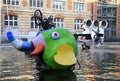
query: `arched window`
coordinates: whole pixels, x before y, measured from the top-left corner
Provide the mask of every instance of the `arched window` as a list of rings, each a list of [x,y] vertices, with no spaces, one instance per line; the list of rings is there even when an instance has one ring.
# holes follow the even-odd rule
[[[80,28],[80,24],[82,23],[82,19],[75,19],[74,22],[74,28],[75,30],[79,30]]]
[[[40,27],[36,26],[34,19],[34,17],[31,17],[31,29],[36,29],[37,28],[38,29]]]
[[[9,15],[8,17],[6,14],[5,19],[4,25],[7,26],[12,26],[10,27],[14,28],[18,27],[18,17],[13,15]]]
[[[54,23],[55,27],[64,27],[64,19],[62,18],[54,18]]]

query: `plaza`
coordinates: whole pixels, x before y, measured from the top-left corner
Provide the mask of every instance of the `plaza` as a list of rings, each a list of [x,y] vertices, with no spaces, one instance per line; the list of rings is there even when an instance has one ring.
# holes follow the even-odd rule
[[[1,0],[0,3],[0,25],[1,23],[0,30],[0,81],[33,81],[120,81],[120,0]],[[88,50],[82,50],[80,44],[77,40],[78,51],[77,60],[78,61],[75,65],[75,69],[67,71],[65,70],[49,70],[47,71],[41,70],[41,67],[44,68],[44,66],[39,66],[38,62],[36,61],[37,57],[35,56],[30,56],[29,53],[27,54],[24,52],[19,51],[14,48],[8,41],[6,37],[6,28],[10,26],[11,29],[16,38],[25,41],[29,41],[34,38],[39,31],[40,31],[40,27],[35,25],[34,17],[34,13],[37,8],[41,10],[43,14],[43,18],[47,18],[51,15],[54,17],[53,21],[55,28],[59,27],[62,28],[66,28],[72,33],[79,33],[81,30],[81,24],[85,23],[88,20],[92,20],[92,21],[96,20],[100,21],[105,20],[108,22],[108,25],[104,32],[104,41],[105,41],[102,46],[97,47],[92,44],[90,49]]]
[[[78,69],[78,65],[76,62],[75,69],[72,71],[51,71],[47,71],[45,72],[35,68],[39,67],[40,66],[36,65],[36,57],[32,57],[28,54],[23,53],[25,52],[20,52],[12,47],[7,46],[2,46],[0,52],[0,80],[3,81],[15,80],[20,81],[31,81],[29,80],[37,81],[41,80],[44,81],[52,79],[51,81],[61,80],[62,81],[66,80],[71,81],[108,81],[118,81],[120,80],[119,76],[120,72],[120,51],[120,43],[114,42],[108,43],[110,42],[105,42],[104,45],[98,48],[93,48],[87,51],[82,51],[80,50],[80,46],[78,45],[79,47],[78,60],[80,64],[80,69]],[[67,76],[64,78],[62,77]],[[68,75],[63,75],[66,74]]]

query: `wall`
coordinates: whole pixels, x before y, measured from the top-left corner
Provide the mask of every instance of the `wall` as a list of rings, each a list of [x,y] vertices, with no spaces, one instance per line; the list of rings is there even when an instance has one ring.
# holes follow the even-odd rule
[[[0,2],[0,45],[1,43],[1,0]]]
[[[49,15],[53,15],[54,18],[61,17],[59,18],[64,18],[65,23],[64,24],[65,28],[66,26],[72,33],[74,30],[74,19],[81,19],[86,20],[91,18],[91,3],[90,1],[92,0],[87,1],[89,0],[64,0],[66,1],[66,5],[65,10],[54,10],[52,7],[52,0],[45,0],[44,7],[39,9],[42,11],[44,17],[48,17]],[[19,33],[17,34],[21,36],[19,37],[26,37],[28,36],[30,32],[34,32],[39,30],[33,30],[30,28],[30,24],[31,22],[30,18],[33,16],[34,12],[37,8],[33,8],[29,7],[29,0],[20,0],[20,6],[11,6],[13,7],[9,6],[8,9],[8,13],[10,14],[17,15],[18,17],[18,32],[15,33]],[[73,9],[73,2],[78,2],[76,1],[81,2],[81,1],[85,3],[86,3],[86,7],[85,12],[75,12]],[[4,22],[4,16],[7,14],[7,10],[5,5],[2,5],[2,31],[6,30],[5,29]],[[1,3],[3,0],[0,1]]]
[[[118,20],[117,18],[118,23],[117,21],[118,25],[118,34],[120,37],[120,13],[119,15],[120,11],[120,0],[118,0],[118,18],[117,16]]]

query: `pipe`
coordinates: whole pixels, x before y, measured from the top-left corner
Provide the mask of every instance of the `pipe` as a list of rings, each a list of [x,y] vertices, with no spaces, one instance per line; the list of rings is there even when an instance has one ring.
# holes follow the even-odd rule
[[[109,23],[105,20],[101,20],[103,21],[100,21],[99,27],[103,28],[107,28],[108,24]]]
[[[86,24],[86,26],[90,27],[92,24],[92,20],[87,20],[85,24]]]
[[[99,27],[99,20],[96,20],[92,21],[92,26],[95,27]]]

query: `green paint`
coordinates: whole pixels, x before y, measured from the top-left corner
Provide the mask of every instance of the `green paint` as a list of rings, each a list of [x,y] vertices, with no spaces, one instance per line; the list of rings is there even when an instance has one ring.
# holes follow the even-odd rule
[[[64,66],[57,64],[54,60],[54,56],[57,52],[57,48],[62,44],[67,44],[73,47],[75,53],[76,55],[76,42],[74,38],[74,37],[71,32],[70,33],[67,29],[59,28],[53,28],[55,29],[47,30],[47,32],[44,32],[42,33],[45,39],[46,43],[46,47],[43,54],[43,58],[46,64],[50,67],[54,69],[65,69],[69,67],[71,66]],[[60,38],[55,40],[51,38],[51,33],[54,32],[58,32],[60,36]]]

